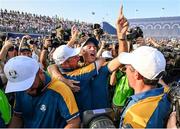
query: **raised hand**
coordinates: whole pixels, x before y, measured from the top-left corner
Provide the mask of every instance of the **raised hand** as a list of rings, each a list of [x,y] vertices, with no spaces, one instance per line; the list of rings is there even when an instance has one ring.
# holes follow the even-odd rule
[[[128,21],[127,20],[124,16],[123,11],[123,6],[121,6],[118,18],[116,24],[117,31],[117,35],[125,35],[128,29],[129,25]]]
[[[5,47],[9,48],[9,47],[13,46],[13,44],[11,40],[6,40],[4,46]]]
[[[73,25],[71,29],[71,32],[72,40],[76,40],[78,36],[79,32],[77,27],[75,26],[77,25]]]
[[[73,80],[65,79],[64,81],[70,88],[73,92],[79,92],[80,88],[79,83],[81,82]]]

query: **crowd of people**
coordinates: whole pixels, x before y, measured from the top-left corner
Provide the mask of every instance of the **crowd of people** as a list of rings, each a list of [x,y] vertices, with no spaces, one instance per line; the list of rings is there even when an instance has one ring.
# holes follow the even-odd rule
[[[11,39],[2,33],[0,36],[1,51],[0,49],[0,97],[3,99],[0,99],[0,127],[21,128],[21,127],[30,128],[77,128],[82,127],[83,115],[84,111],[91,110],[111,108],[115,114],[113,120],[115,127],[120,128],[177,128],[176,123],[176,113],[171,111],[171,103],[168,97],[168,91],[171,87],[171,83],[180,81],[180,46],[176,40],[163,40],[159,41],[152,38],[143,38],[143,33],[137,33],[137,37],[133,37],[129,30],[129,23],[123,13],[123,9],[121,5],[119,16],[116,23],[117,39],[110,43],[106,40],[101,32],[101,28],[91,28],[90,24],[60,20],[53,18],[14,11],[1,10],[0,25],[2,29],[4,26],[9,26],[10,31],[25,32],[42,33],[50,32],[51,29],[56,28],[55,34],[47,35],[38,39],[34,39],[28,35],[25,35],[21,38]],[[62,33],[62,26],[65,28],[72,28],[68,39]],[[55,27],[60,25],[61,27]]]
[[[70,29],[72,25],[76,24],[77,27],[85,33],[90,33],[92,29],[92,27],[91,29],[92,24],[83,22],[75,21],[71,21],[67,19],[65,20],[62,18],[45,16],[38,15],[24,12],[15,11],[11,10],[9,11],[1,9],[0,14],[0,30],[5,32],[9,32],[28,33],[35,33],[46,34],[50,34],[53,29],[59,26],[60,26],[63,28]]]

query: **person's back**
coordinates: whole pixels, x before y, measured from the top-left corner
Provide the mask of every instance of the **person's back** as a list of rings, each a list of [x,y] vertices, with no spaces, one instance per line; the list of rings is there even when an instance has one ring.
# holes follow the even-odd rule
[[[128,78],[129,84],[134,90],[135,94],[129,98],[129,99],[126,104],[124,109],[123,109],[120,121],[120,127],[144,128],[162,128],[166,126],[166,119],[168,118],[170,107],[170,103],[167,97],[167,93],[164,92],[164,87],[158,84],[158,82],[160,78],[163,74],[165,70],[165,68],[166,62],[164,57],[163,54],[156,49],[151,47],[143,46],[138,48],[131,53],[121,53],[120,56],[119,60],[122,64],[126,64],[126,74]]]
[[[126,107],[123,111],[121,118],[123,121],[120,126],[128,127],[128,125],[132,126],[134,128],[161,128],[165,127],[166,123],[165,122],[169,115],[168,112],[170,109],[170,103],[167,98],[167,94],[164,94],[164,88],[162,87],[160,88],[154,89],[149,91],[137,94],[130,97]]]

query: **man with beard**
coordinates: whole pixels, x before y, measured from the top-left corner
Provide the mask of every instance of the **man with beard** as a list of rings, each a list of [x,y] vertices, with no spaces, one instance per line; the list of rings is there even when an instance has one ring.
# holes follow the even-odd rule
[[[75,128],[79,127],[80,121],[77,105],[72,92],[66,85],[58,80],[52,79],[40,68],[39,63],[35,60],[31,58],[24,56],[18,56],[9,60],[6,64],[4,68],[5,74],[8,80],[8,82],[5,91],[6,93],[15,92],[16,96],[13,116],[9,127],[13,128],[17,127],[18,128],[22,127],[29,128]]]
[[[92,100],[90,82],[92,77],[98,74],[98,71],[103,63],[104,63],[104,59],[100,59],[87,65],[88,66],[82,67],[80,59],[83,57],[79,56],[81,48],[72,48],[68,45],[61,45],[61,46],[57,48],[53,54],[53,58],[55,62],[58,67],[55,71],[53,67],[57,68],[54,66],[49,67],[49,73],[50,73],[52,77],[58,78],[59,75],[71,80],[76,80],[75,81],[73,81],[73,85],[79,85],[73,88],[71,87],[74,92],[74,93],[78,107],[80,111],[80,115],[82,118],[82,113],[86,110],[91,110],[92,108]],[[60,69],[61,73],[60,75],[59,71]],[[94,45],[92,42],[92,46]],[[54,73],[57,72],[59,73]]]
[[[88,93],[91,94],[91,102],[92,104],[91,109],[106,108],[110,107],[110,105],[108,95],[108,83],[109,85],[108,79],[110,74],[121,66],[117,57],[111,61],[103,65],[101,65],[102,67],[98,70],[98,74],[95,75],[91,77],[89,82],[88,85],[90,87]],[[85,65],[87,65],[94,62],[96,60],[96,56],[98,48],[98,41],[94,38],[90,38],[86,40],[86,41],[82,46],[84,61],[84,67],[88,67]],[[117,33],[119,44],[119,50],[120,52],[127,51],[127,44],[124,38],[124,36],[128,28],[128,24],[127,20],[123,15],[121,10],[117,21]],[[51,70],[49,69],[52,74],[57,77],[62,75],[58,71],[58,69],[56,69],[56,71],[52,69]],[[59,70],[62,72],[64,71]],[[76,78],[73,79],[76,80]],[[81,89],[81,84],[80,87]]]

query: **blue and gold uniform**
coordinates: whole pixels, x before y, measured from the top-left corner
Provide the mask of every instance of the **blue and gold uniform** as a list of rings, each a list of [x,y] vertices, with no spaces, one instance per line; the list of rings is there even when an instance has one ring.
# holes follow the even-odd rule
[[[109,79],[109,75],[112,73],[110,73],[108,68],[108,64],[107,63],[99,69],[98,75],[97,75],[92,79],[91,84],[92,100],[92,108],[95,109],[106,108],[110,107],[109,97],[108,93]]]
[[[24,127],[29,128],[33,127],[34,128],[53,128],[57,127],[58,128],[64,128],[68,121],[78,116],[79,116],[77,105],[72,92],[71,92],[70,88],[63,83],[55,79],[51,80],[46,74],[46,81],[47,87],[43,92],[43,93],[39,95],[34,97],[27,94],[25,91],[16,93],[16,101],[14,109],[14,112],[21,115],[23,119],[24,125]]]
[[[164,88],[162,87],[154,89],[141,93],[131,96],[128,101],[123,111],[120,122],[120,127],[124,127],[141,128],[164,128],[166,123],[165,122],[168,117],[170,108],[170,103],[167,98],[167,94],[165,93],[164,92]]]
[[[96,63],[91,63],[91,64],[81,68],[75,70],[67,69],[60,69],[60,70],[64,77],[68,79],[72,79],[78,81],[80,81],[79,85],[80,87],[80,91],[75,93],[74,93],[76,100],[77,104],[81,114],[83,113],[83,111],[87,110],[91,110],[92,108],[92,99],[91,88],[92,88],[90,84],[90,82],[93,76],[97,75],[98,73],[96,66]]]

